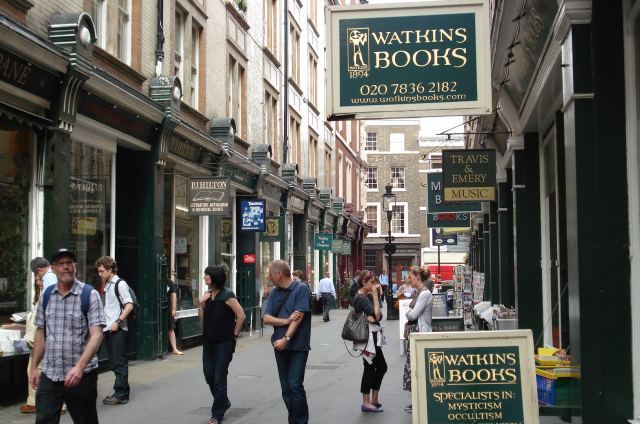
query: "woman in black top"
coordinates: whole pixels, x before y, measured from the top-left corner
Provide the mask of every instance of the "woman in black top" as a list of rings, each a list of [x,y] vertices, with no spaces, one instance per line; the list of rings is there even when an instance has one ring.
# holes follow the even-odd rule
[[[380,286],[378,279],[370,271],[366,271],[358,281],[359,287],[352,304],[356,313],[364,311],[369,322],[370,337],[363,353],[363,362],[364,368],[361,383],[361,392],[363,396],[363,402],[361,408],[362,412],[382,412],[383,408],[379,400],[379,392],[384,375],[388,368],[381,347],[383,339],[382,329],[379,323],[382,318],[378,293]]]
[[[227,378],[228,370],[235,348],[236,342],[245,319],[244,311],[238,302],[234,293],[225,286],[226,274],[222,266],[210,266],[205,269],[204,282],[211,288],[200,299],[199,316],[203,323],[203,369],[206,382],[209,386],[214,399],[209,424],[220,424],[226,411],[230,408],[231,404],[227,396]]]

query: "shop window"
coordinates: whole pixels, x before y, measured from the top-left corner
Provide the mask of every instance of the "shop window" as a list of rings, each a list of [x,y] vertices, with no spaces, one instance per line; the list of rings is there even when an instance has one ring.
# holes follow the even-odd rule
[[[175,282],[178,299],[178,311],[197,308],[201,290],[204,267],[200,267],[200,218],[196,216],[190,216],[188,212],[187,197],[188,179],[180,175],[168,174],[165,177],[165,226],[164,230],[165,250],[167,257],[171,258],[171,273],[170,278]]]
[[[72,164],[69,188],[70,200],[69,210],[70,216],[70,224],[69,247],[77,253],[77,275],[80,280],[98,287],[100,282],[94,265],[97,258],[110,254],[111,212],[112,166],[113,154],[79,142],[73,142],[71,149]]]
[[[219,216],[209,216],[209,236],[208,241],[209,245],[208,258],[208,263],[203,266],[214,265],[223,265],[227,274],[227,278],[226,287],[234,287],[233,280],[234,276],[232,271],[235,267],[234,263],[233,246],[232,222],[230,218]]]
[[[0,123],[0,323],[7,323],[11,315],[16,312],[26,311],[27,284],[28,279],[27,266],[30,260],[27,256],[28,239],[29,195],[31,183],[30,133],[26,131],[15,130]]]

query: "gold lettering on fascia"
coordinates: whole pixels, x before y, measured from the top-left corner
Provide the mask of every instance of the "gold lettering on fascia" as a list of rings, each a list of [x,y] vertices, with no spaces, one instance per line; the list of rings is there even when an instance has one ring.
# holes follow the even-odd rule
[[[191,189],[226,189],[227,187],[227,183],[226,179],[221,181],[191,181]]]
[[[30,63],[18,61],[9,56],[6,56],[0,52],[0,74],[4,77],[13,81],[23,86],[27,84],[29,76],[32,70]]]
[[[377,69],[385,69],[390,67],[403,68],[411,65],[420,68],[428,67],[451,66],[455,68],[464,67],[468,61],[466,47],[429,48],[420,49],[413,51],[399,49],[393,52],[385,51],[373,51],[373,67]],[[442,28],[440,29],[433,29],[375,32],[371,32],[371,37],[374,43],[379,46],[408,45],[432,45],[445,42],[463,44],[468,41],[467,28]]]

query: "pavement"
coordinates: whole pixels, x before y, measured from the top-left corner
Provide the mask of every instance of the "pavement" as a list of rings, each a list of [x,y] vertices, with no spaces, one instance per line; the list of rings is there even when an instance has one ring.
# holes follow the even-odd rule
[[[365,413],[360,411],[362,397],[359,391],[363,360],[350,357],[340,336],[348,310],[332,310],[330,322],[322,322],[322,315],[314,315],[312,321],[312,349],[308,360],[305,380],[311,423],[325,422],[347,424],[411,424],[411,415],[403,410],[410,402],[410,393],[402,391],[402,377],[404,358],[400,353],[398,321],[384,321],[384,328],[389,343],[383,349],[389,370],[384,379],[380,393],[380,400],[384,408],[384,413]],[[106,406],[100,401],[112,392],[114,376],[110,371],[100,374],[98,381],[98,413],[101,422],[121,424],[148,422],[153,423],[207,423],[212,400],[210,392],[202,374],[201,346],[186,350],[183,356],[169,355],[160,360],[130,362],[129,379],[131,390],[130,402],[125,405]],[[270,344],[271,328],[266,326],[264,336],[243,334],[239,341],[229,371],[228,392],[232,405],[225,417],[224,424],[287,423],[287,414],[281,396],[273,350]],[[0,408],[0,424],[14,424],[33,423],[35,416],[19,413],[19,404]],[[546,424],[562,423],[559,419],[543,417],[540,422]],[[67,413],[60,419],[62,424],[73,423]]]

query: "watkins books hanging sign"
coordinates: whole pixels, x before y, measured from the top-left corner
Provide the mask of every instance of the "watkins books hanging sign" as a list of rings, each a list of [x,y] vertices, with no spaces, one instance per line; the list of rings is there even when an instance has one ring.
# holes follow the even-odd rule
[[[415,3],[396,3],[369,5],[332,6],[328,8],[328,68],[327,113],[330,120],[457,115],[474,115],[491,113],[490,42],[489,0],[450,0]]]

